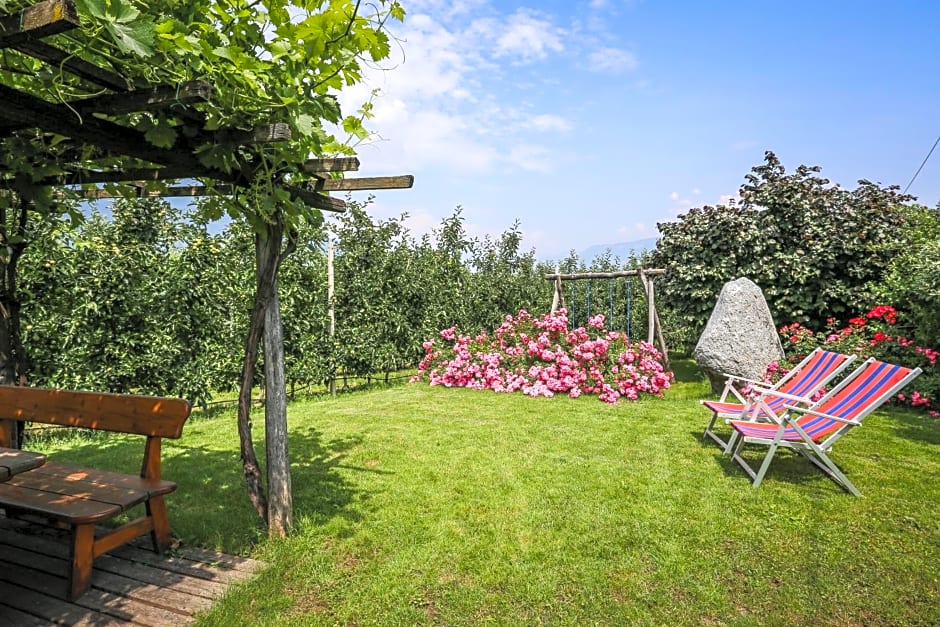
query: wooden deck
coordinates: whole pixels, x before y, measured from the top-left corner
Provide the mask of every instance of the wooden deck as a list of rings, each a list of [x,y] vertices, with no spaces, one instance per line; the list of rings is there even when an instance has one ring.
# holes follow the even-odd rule
[[[196,613],[204,611],[231,585],[250,577],[262,564],[254,560],[188,547],[173,550],[162,556],[142,547],[149,546],[149,538],[139,539],[139,545],[124,546],[95,560],[90,590],[74,602],[66,602],[66,576],[69,562],[67,537],[62,530],[10,520],[0,516],[0,626],[59,625],[184,625],[192,622]]]

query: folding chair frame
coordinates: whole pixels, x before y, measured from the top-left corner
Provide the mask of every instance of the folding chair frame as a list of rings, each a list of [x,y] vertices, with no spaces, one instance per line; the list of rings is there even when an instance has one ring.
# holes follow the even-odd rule
[[[737,438],[737,432],[733,431],[728,441],[724,441],[714,430],[714,426],[718,419],[764,420],[780,423],[780,415],[766,404],[768,396],[775,396],[808,406],[812,404],[811,396],[849,366],[858,356],[841,355],[846,359],[830,373],[816,383],[804,397],[789,395],[779,390],[802,373],[807,365],[820,354],[827,351],[821,347],[817,347],[795,366],[771,388],[764,387],[764,383],[733,375],[728,375],[722,395],[717,402],[723,404],[731,393],[740,401],[741,410],[733,413],[713,410],[713,414],[702,436],[704,442],[708,436],[724,449],[733,444]],[[752,393],[745,398],[734,383],[748,383],[752,388]],[[711,401],[703,400],[699,402],[703,405]]]
[[[784,413],[773,438],[745,436],[737,440],[731,437],[725,449],[753,480],[753,488],[760,485],[778,448],[786,448],[801,454],[836,483],[855,496],[862,496],[859,491],[843,472],[830,458],[827,452],[831,452],[832,445],[846,434],[852,427],[861,425],[861,420],[877,409],[921,373],[920,367],[909,371],[905,377],[879,393],[876,397],[867,402],[862,412],[853,419],[849,419],[794,405],[787,405],[788,412]],[[809,415],[841,423],[837,429],[818,443],[806,431],[802,423]],[[770,447],[757,473],[739,454],[744,444],[759,444]],[[813,406],[821,406],[845,387],[853,383],[875,359],[870,358]],[[784,440],[787,427],[792,427],[801,440]],[[732,427],[739,421],[727,420]],[[795,417],[790,411],[800,415]],[[735,436],[740,433],[736,429]]]

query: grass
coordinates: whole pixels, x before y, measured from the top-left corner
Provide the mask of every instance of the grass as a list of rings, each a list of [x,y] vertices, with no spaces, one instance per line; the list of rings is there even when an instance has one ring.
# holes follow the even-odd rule
[[[312,625],[729,624],[927,625],[940,623],[940,421],[905,411],[878,412],[837,445],[833,456],[865,496],[852,498],[797,455],[779,454],[759,490],[714,446],[700,442],[707,415],[695,400],[711,394],[693,368],[674,363],[681,380],[664,398],[608,407],[593,398],[547,399],[411,385],[296,403],[289,410],[296,532],[287,540],[266,540],[248,503],[240,470],[234,412],[191,420],[181,440],[166,444],[164,474],[180,485],[168,501],[173,529],[186,542],[259,557],[271,564],[256,579],[228,593],[200,624]],[[60,442],[54,458],[131,470],[139,460],[140,444],[120,438]]]

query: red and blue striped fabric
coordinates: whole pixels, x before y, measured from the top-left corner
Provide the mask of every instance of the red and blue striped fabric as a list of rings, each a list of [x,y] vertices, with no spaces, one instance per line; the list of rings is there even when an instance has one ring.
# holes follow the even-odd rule
[[[823,350],[819,352],[795,374],[776,389],[790,395],[805,397],[815,392],[849,357],[840,353]],[[740,414],[745,406],[740,403],[734,403],[715,401],[703,401],[702,404],[718,414]],[[793,399],[786,399],[775,396],[768,396],[765,400],[768,407],[775,415],[780,416],[785,410],[784,405],[793,403]]]
[[[850,382],[830,396],[825,397],[809,408],[813,410],[848,420],[860,420],[883,403],[911,371],[907,368],[873,360],[862,367],[853,375]],[[795,421],[814,442],[819,442],[846,424],[836,420],[807,414]],[[776,436],[779,426],[771,423],[757,423],[745,421],[732,421],[730,425],[743,436],[772,439]],[[799,441],[803,439],[794,427],[789,426],[784,429],[782,440],[791,441]]]

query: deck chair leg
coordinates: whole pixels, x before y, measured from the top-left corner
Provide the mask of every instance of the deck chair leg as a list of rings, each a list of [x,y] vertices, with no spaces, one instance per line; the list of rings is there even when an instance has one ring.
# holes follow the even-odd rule
[[[744,444],[743,438],[731,438],[725,448],[724,453],[726,455],[730,455],[733,461],[739,464],[739,465],[752,480],[756,478],[756,473],[744,459],[740,454]],[[738,436],[737,432],[735,432],[734,436]]]
[[[755,477],[752,486],[755,488],[759,487],[772,460],[778,447],[777,441],[774,441],[769,447],[768,451]]]
[[[706,438],[710,438],[723,448],[727,447],[727,442],[723,441],[718,435],[714,433],[713,428],[719,415],[716,412],[712,417],[702,436],[702,441],[705,442]]]
[[[94,524],[81,524],[74,526],[72,533],[72,544],[70,554],[71,560],[69,582],[68,599],[72,601],[80,597],[88,588],[90,584],[94,554]]]
[[[727,442],[728,447],[730,447],[734,446],[737,441],[739,437],[739,433],[737,431],[733,431]]]

